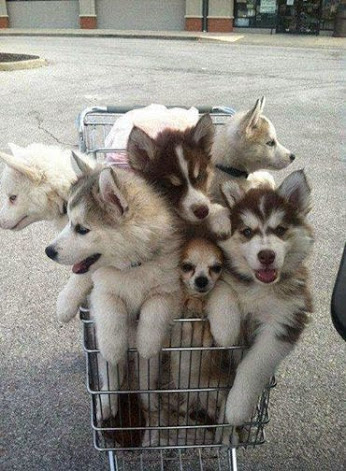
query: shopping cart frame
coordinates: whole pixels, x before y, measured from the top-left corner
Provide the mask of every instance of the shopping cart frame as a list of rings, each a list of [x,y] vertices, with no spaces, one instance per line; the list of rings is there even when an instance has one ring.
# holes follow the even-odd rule
[[[264,427],[269,421],[268,409],[270,389],[276,385],[273,378],[264,391],[260,399],[256,410],[257,415],[248,425],[249,429],[256,427],[255,438],[251,441],[249,431],[248,440],[235,442],[231,438],[229,445],[215,444],[203,444],[158,446],[129,448],[116,445],[110,446],[105,444],[100,437],[104,432],[120,430],[116,427],[106,428],[98,425],[95,421],[96,413],[96,399],[100,394],[100,389],[95,386],[95,356],[99,355],[93,321],[89,316],[88,310],[81,308],[81,319],[83,323],[83,345],[86,356],[87,376],[87,388],[91,398],[91,423],[93,431],[95,449],[99,451],[107,452],[110,470],[115,471],[125,470],[123,454],[129,454],[133,456],[137,453],[138,469],[144,470],[144,453],[155,453],[153,460],[157,461],[160,471],[164,471],[167,462],[177,464],[179,470],[190,469],[184,467],[184,459],[190,459],[189,453],[195,453],[194,461],[200,470],[204,470],[206,459],[213,459],[219,470],[224,469],[231,471],[237,471],[237,448],[241,447],[246,448],[264,443],[265,439]],[[116,119],[128,111],[142,106],[123,107],[106,106],[88,108],[81,112],[78,118],[79,150],[92,156],[97,160],[103,161],[108,152],[123,151],[125,149],[112,149],[104,147],[104,140]],[[235,114],[233,108],[223,107],[198,107],[200,115],[209,112],[216,126],[222,125]],[[107,394],[124,394],[130,391],[122,390],[113,391],[108,390]],[[245,347],[227,347],[225,350],[240,350],[245,351]],[[162,353],[170,353],[170,348],[162,348]],[[141,391],[131,389],[131,393],[141,393]],[[163,391],[148,391],[153,394]],[[212,347],[221,351],[221,347]],[[188,422],[183,429],[189,427]],[[174,452],[172,457],[168,454]],[[136,428],[127,427],[132,430]],[[123,465],[120,463],[123,458]],[[212,458],[207,453],[212,454]]]

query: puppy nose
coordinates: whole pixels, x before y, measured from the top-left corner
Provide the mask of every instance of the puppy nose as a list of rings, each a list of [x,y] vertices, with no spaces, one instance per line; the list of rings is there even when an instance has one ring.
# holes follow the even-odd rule
[[[54,246],[48,246],[47,248],[46,246],[45,252],[47,256],[53,260],[55,260],[56,257],[58,253],[53,247]]]
[[[292,152],[289,156],[289,157],[292,163],[295,159],[296,157]]]
[[[208,285],[208,278],[204,277],[205,276],[200,276],[195,279],[195,285],[199,288],[203,289],[204,288]]]
[[[264,265],[269,265],[273,263],[275,259],[275,252],[271,250],[261,250],[258,254],[258,258],[260,262]]]
[[[192,208],[192,210],[194,214],[197,218],[201,220],[206,218],[208,216],[209,212],[209,208],[205,205],[193,205]]]

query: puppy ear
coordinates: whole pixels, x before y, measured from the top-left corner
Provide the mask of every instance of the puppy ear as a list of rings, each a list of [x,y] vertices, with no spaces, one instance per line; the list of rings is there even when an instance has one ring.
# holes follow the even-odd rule
[[[155,159],[157,146],[154,140],[142,130],[138,127],[134,126],[130,133],[127,146],[127,150],[129,162],[130,165],[133,169],[141,171],[145,171],[147,164],[151,161]]]
[[[266,101],[265,96],[262,96],[260,99],[260,111],[262,114],[265,106]]]
[[[230,209],[241,199],[242,199],[245,194],[245,192],[240,186],[238,183],[232,180],[230,180],[225,182],[220,186],[221,192],[225,200],[227,205]]]
[[[86,161],[84,160],[73,151],[71,151],[71,162],[72,168],[76,175],[79,177],[83,175],[87,175],[91,173],[92,169],[92,167],[88,165]]]
[[[304,214],[306,214],[310,211],[311,197],[311,189],[306,178],[304,170],[299,170],[292,173],[284,179],[282,183],[278,189],[278,193],[283,197],[291,204]]]
[[[110,167],[106,167],[101,171],[99,179],[99,185],[101,197],[104,202],[111,205],[115,212],[116,216],[121,217],[128,209],[128,204],[125,197],[121,191],[119,187],[118,180],[117,176],[114,170]]]
[[[210,114],[205,114],[200,118],[195,127],[191,129],[191,135],[194,143],[198,146],[206,150],[207,153],[210,153],[214,138],[215,129],[211,118]]]
[[[243,128],[245,128],[245,132],[249,132],[258,125],[259,119],[265,104],[265,99],[263,96],[261,99],[257,99],[257,100],[254,107],[249,111],[245,114],[242,124],[243,124]]]
[[[34,183],[39,184],[42,180],[43,175],[37,168],[31,167],[29,163],[25,161],[24,157],[24,153],[25,149],[19,147],[13,144],[8,144],[13,153],[13,155],[1,152],[0,153],[0,159],[7,165],[11,168],[17,171],[21,174],[26,177]]]

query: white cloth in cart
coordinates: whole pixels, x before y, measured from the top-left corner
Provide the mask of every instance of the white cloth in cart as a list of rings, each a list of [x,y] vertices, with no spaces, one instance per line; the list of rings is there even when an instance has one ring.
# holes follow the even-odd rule
[[[152,104],[146,107],[129,111],[117,119],[105,140],[105,147],[108,149],[120,149],[116,152],[107,154],[105,161],[113,165],[124,168],[129,168],[126,151],[128,139],[131,131],[134,126],[139,127],[151,137],[155,139],[159,133],[167,129],[171,129],[184,131],[186,129],[195,125],[199,118],[199,113],[197,109],[193,107],[189,109],[179,108],[167,108],[166,106],[157,104]]]

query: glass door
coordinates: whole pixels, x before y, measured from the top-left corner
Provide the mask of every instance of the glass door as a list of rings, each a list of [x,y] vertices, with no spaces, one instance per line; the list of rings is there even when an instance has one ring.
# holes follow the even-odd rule
[[[276,31],[279,33],[312,34],[319,34],[321,13],[321,0],[278,0],[278,14],[277,27]]]

